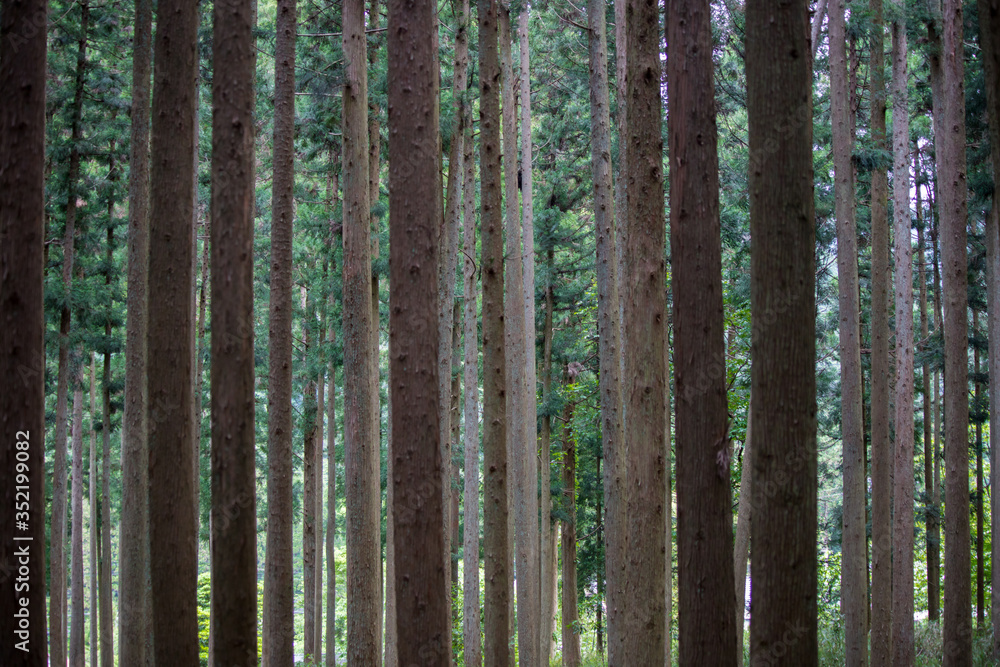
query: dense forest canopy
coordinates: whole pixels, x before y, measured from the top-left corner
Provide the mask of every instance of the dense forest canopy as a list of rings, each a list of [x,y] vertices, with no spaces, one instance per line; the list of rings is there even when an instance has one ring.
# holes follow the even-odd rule
[[[565,665],[1000,665],[999,557],[1000,506],[991,503],[1000,464],[991,436],[1000,416],[1000,235],[1000,0],[664,0],[476,0],[156,0],[0,0],[0,665],[197,665]]]

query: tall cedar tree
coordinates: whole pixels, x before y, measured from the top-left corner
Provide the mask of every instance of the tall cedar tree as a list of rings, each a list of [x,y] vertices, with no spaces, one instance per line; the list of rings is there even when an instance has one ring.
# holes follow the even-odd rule
[[[479,346],[477,326],[477,268],[475,260],[476,237],[475,226],[475,167],[471,107],[470,103],[463,109],[467,116],[464,147],[463,253],[464,257],[463,303],[464,355],[463,371],[464,385],[464,476],[463,591],[463,642],[466,667],[482,667],[482,633],[480,617],[479,556],[480,550],[479,527],[479,442],[478,371]],[[463,13],[471,27],[469,0],[463,0]]]
[[[970,544],[967,432],[969,417],[968,411],[967,232],[967,186],[966,182],[963,14],[962,3],[958,0],[944,0],[942,54],[942,110],[935,105],[935,115],[942,115],[941,134],[935,136],[938,182],[940,199],[945,361],[944,421],[945,425],[945,543],[950,547],[945,551],[944,637],[945,667],[964,667],[972,662]]]
[[[516,579],[518,655],[519,663],[529,667],[535,667],[539,664],[540,626],[539,548],[537,491],[532,471],[537,470],[534,433],[529,433],[525,417],[525,406],[529,389],[526,384],[525,362],[526,358],[525,319],[522,294],[526,286],[523,279],[520,219],[518,202],[517,123],[512,56],[512,40],[509,9],[500,6],[500,42],[502,77],[503,162],[505,193],[506,270],[507,292],[504,303],[508,426],[507,430],[508,450],[512,465],[516,555]]]
[[[153,108],[159,111],[152,118],[150,247],[149,258],[148,381],[150,549],[153,647],[156,664],[192,665],[198,661],[197,592],[197,540],[194,505],[196,499],[192,476],[193,435],[193,320],[193,233],[195,124],[198,5],[190,0],[159,0],[157,13],[154,60]]]
[[[147,402],[147,334],[150,165],[149,161],[150,103],[150,75],[152,48],[152,0],[136,0],[133,39],[131,130],[129,172],[128,264],[125,365],[125,396],[122,441],[120,556],[119,561],[119,659],[121,663],[145,667],[151,659],[151,609],[149,557]]]
[[[23,2],[3,2],[0,12],[0,91],[5,101],[0,107],[0,239],[0,369],[0,382],[6,389],[0,393],[0,428],[5,444],[0,450],[0,496],[6,508],[15,507],[15,491],[26,491],[30,501],[23,512],[0,511],[0,563],[11,563],[25,542],[14,542],[14,536],[30,538],[29,589],[15,597],[15,576],[0,577],[0,631],[5,639],[0,644],[0,663],[14,667],[47,665],[45,561],[44,446],[44,367],[45,363],[43,286],[46,33],[47,7],[46,0],[27,0]],[[33,620],[22,635],[18,615],[25,613]],[[15,532],[15,521],[24,521],[28,526]]]
[[[100,635],[92,637],[91,642],[100,642],[101,667],[114,667],[113,605],[112,599],[111,503],[110,492],[111,462],[110,448],[111,432],[111,354],[109,348],[104,348],[102,391],[103,397],[102,424],[101,503],[99,520],[96,515],[92,513],[92,521],[99,521],[101,534],[100,542],[96,553],[99,561],[99,597]],[[113,250],[111,237],[113,228],[109,226],[108,231],[109,237],[105,259],[107,267],[112,267]],[[111,323],[108,319],[105,328],[105,336],[111,340]],[[110,286],[110,271],[106,280],[106,286]],[[109,201],[109,208],[114,203]]]
[[[86,623],[84,611],[83,515],[83,389],[84,375],[82,354],[78,353],[74,355],[74,401],[72,435],[72,455],[71,493],[72,511],[71,536],[71,602],[70,650],[69,655],[70,665],[82,667],[85,663],[84,631]]]
[[[740,490],[734,539],[734,581],[736,601],[735,616],[737,639],[737,667],[743,667],[744,663],[743,647],[746,604],[746,582],[748,567],[752,502],[754,444],[752,440],[752,396],[748,403],[746,433],[743,444],[740,480]]]
[[[670,219],[675,340],[674,365],[678,404],[676,425],[679,587],[679,660],[681,664],[732,664],[736,662],[735,594],[733,578],[713,573],[733,571],[732,524],[723,309],[718,165],[711,36],[711,10],[709,0],[685,0],[673,4],[667,14],[670,162],[671,186]]]
[[[866,467],[864,447],[860,353],[857,239],[855,216],[853,167],[851,157],[853,143],[850,110],[844,0],[834,0],[830,6],[830,67],[835,179],[835,204],[837,224],[837,257],[838,265],[841,377],[841,416],[843,447],[843,543],[841,604],[844,617],[845,659],[847,667],[863,667],[868,664],[867,645],[867,585],[866,494],[865,487]]]
[[[212,611],[213,658],[220,664],[257,663],[257,584],[254,379],[253,297],[254,143],[253,108],[255,0],[216,0],[214,6],[212,98],[213,102],[211,231],[212,277],[211,451]]]
[[[78,198],[76,193],[80,167],[81,122],[85,76],[87,37],[89,22],[89,4],[82,2],[81,9],[74,90],[71,112],[71,138],[69,162],[67,174],[67,198],[63,242],[62,284],[64,296],[60,317],[56,413],[55,444],[52,502],[50,553],[50,585],[49,635],[53,662],[60,665],[67,660],[66,647],[66,574],[65,539],[67,474],[66,465],[67,447],[66,440],[68,392],[72,372],[69,345],[71,322],[71,286],[74,273]]]
[[[626,567],[626,621],[628,626],[624,664],[651,665],[663,663],[665,652],[665,522],[665,458],[669,452],[665,436],[665,268],[665,230],[662,161],[660,71],[660,35],[657,5],[641,0],[627,0],[628,138],[626,153],[628,200],[628,229],[623,268],[627,292],[625,308],[625,346],[629,351],[625,365],[627,416],[624,435],[627,448],[627,479],[628,561]]]
[[[345,59],[345,79],[343,99],[344,255],[344,365],[345,463],[347,522],[347,659],[360,664],[375,665],[381,663],[379,485],[378,445],[374,440],[375,429],[371,374],[374,368],[371,273],[367,66],[363,0],[347,0],[343,5],[343,47]]]
[[[751,251],[751,310],[753,317],[751,364],[752,421],[755,432],[769,435],[754,442],[752,545],[754,550],[754,591],[751,599],[750,664],[772,661],[781,649],[783,664],[814,665],[818,662],[816,585],[817,485],[815,351],[815,221],[813,200],[811,58],[809,52],[809,1],[799,0],[778,6],[765,0],[748,0],[746,7],[746,38],[749,134],[749,185],[751,232],[754,242]],[[792,630],[796,641],[787,641]]]
[[[605,4],[602,0],[589,0],[587,9],[588,23],[590,90],[591,165],[594,188],[594,222],[597,258],[599,373],[602,454],[604,459],[603,489],[608,509],[621,507],[620,499],[624,494],[624,477],[620,474],[624,458],[621,375],[621,333],[618,254],[615,223],[616,205],[612,188],[610,122]],[[624,523],[619,516],[616,520],[607,522],[605,534],[605,573],[610,626],[613,610],[618,603],[618,583],[623,573],[625,533]],[[546,336],[547,352],[551,357],[551,339]],[[551,312],[546,310],[547,321],[551,319]]]
[[[445,537],[442,488],[446,466],[439,447],[438,340],[438,226],[441,219],[436,5],[431,1],[390,0],[389,9],[388,73],[390,144],[390,222],[391,272],[390,349],[393,433],[407,435],[393,439],[394,556],[396,603],[396,626],[399,665],[448,666],[451,654]]]
[[[302,403],[302,491],[301,504],[302,517],[301,540],[303,604],[303,654],[311,659],[315,642],[315,599],[316,549],[315,516],[317,490],[316,485],[317,474],[316,459],[318,409],[317,398],[317,378],[311,363],[314,354],[317,325],[315,297],[310,295],[306,286],[301,286],[302,305],[303,361],[302,371],[304,376]]]
[[[987,305],[989,324],[989,372],[991,377],[1000,376],[1000,229],[1000,205],[998,196],[1000,180],[1000,35],[1000,0],[979,0],[978,7],[980,34],[987,98],[994,194],[991,215],[986,219],[987,253]],[[991,488],[1000,488],[1000,447],[994,445],[992,434],[1000,432],[1000,391],[990,390],[990,434]],[[1000,659],[1000,596],[992,596],[991,616],[993,627],[993,638],[992,654],[995,660]],[[994,534],[1000,533],[1000,508],[995,504],[991,504],[991,528]],[[1000,540],[993,540],[992,545],[991,562],[1000,562]],[[992,590],[1000,590],[1000,568],[992,568]]]
[[[888,180],[886,168],[880,166],[871,171],[870,205],[871,217],[871,452],[872,497],[871,502],[871,664],[888,665],[891,661],[893,549],[892,530],[892,513],[893,491],[892,484],[893,452],[889,434],[890,374],[889,353],[888,285],[891,280],[888,258],[889,234],[888,211]],[[880,150],[889,150],[886,135],[886,97],[884,75],[884,37],[883,0],[868,0],[871,19],[870,44],[871,96],[871,129],[874,146]]]
[[[562,468],[563,496],[563,510],[566,518],[563,520],[562,541],[562,651],[563,667],[579,667],[581,663],[577,582],[576,482],[576,441],[572,427],[573,421],[574,402],[569,398],[564,402],[563,419],[563,464]],[[567,371],[564,378],[564,386],[566,390],[570,389],[576,374]]]
[[[499,87],[500,83],[498,20],[499,0],[478,0],[479,38],[481,213],[481,269],[482,273],[483,379],[484,537],[485,610],[484,615],[484,658],[486,667],[507,667],[510,662],[510,575],[508,567],[508,528],[504,321],[504,274],[500,178],[501,172]]]
[[[94,610],[98,609],[97,595],[98,581],[98,550],[97,537],[98,523],[97,486],[96,433],[97,423],[94,407],[96,399],[96,358],[92,353],[91,358],[90,385],[90,407],[91,405],[88,481],[89,503],[89,573],[89,609]],[[98,613],[90,613],[90,637],[95,638],[99,636]],[[89,644],[89,658],[92,665],[98,665],[98,642],[91,640]]]
[[[896,342],[895,441],[894,463],[892,599],[892,663],[902,665],[913,664],[915,659],[913,630],[914,540],[914,351],[911,222],[909,199],[909,132],[907,84],[907,51],[905,17],[900,3],[896,5],[892,24],[893,192],[895,231],[895,303]]]

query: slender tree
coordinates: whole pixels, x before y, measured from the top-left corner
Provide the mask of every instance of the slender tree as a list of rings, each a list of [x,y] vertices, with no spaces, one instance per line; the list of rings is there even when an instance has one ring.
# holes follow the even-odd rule
[[[114,667],[114,638],[112,589],[111,508],[110,480],[111,476],[111,410],[111,354],[109,348],[105,346],[103,362],[102,393],[102,441],[101,470],[100,541],[97,549],[99,568],[99,602],[100,632],[99,637],[92,637],[91,641],[100,643],[100,667]],[[109,225],[108,232],[108,240],[105,261],[107,267],[112,267],[113,246],[112,241],[113,227]],[[109,318],[105,326],[106,339],[111,340],[111,323]],[[106,279],[106,288],[110,291],[110,271]],[[109,209],[113,206],[113,202],[109,201]]]
[[[316,567],[316,484],[317,478],[316,459],[319,407],[317,401],[317,379],[311,363],[312,357],[316,354],[314,350],[317,326],[315,301],[303,285],[301,289],[303,320],[303,368],[305,377],[302,401],[302,432],[303,438],[302,471],[302,521],[301,538],[303,602],[303,653],[310,658],[314,658],[316,597],[315,585]]]
[[[890,665],[892,652],[893,552],[892,487],[893,453],[889,435],[889,399],[890,391],[888,286],[892,276],[889,264],[888,179],[886,170],[880,166],[871,172],[870,202],[871,220],[871,300],[870,307],[871,329],[871,473],[872,477],[871,522],[871,665]],[[874,146],[880,150],[888,150],[886,131],[886,98],[884,70],[884,35],[883,0],[869,0],[870,28],[871,115],[870,124]]]
[[[946,487],[945,542],[948,546],[945,553],[944,664],[948,667],[970,665],[972,661],[971,636],[970,543],[968,469],[967,429],[968,425],[967,304],[965,111],[963,70],[963,8],[959,0],[945,0],[943,16],[941,105],[935,105],[935,115],[942,115],[941,134],[935,136],[940,198],[945,357],[945,381],[944,402]]]
[[[573,422],[574,402],[567,396],[563,411],[563,455],[562,478],[563,486],[563,510],[566,517],[562,523],[562,667],[579,667],[581,663],[581,652],[579,628],[579,615],[577,605],[577,589],[576,478],[576,440],[573,430]],[[575,381],[576,373],[575,366],[571,363],[564,376],[564,387],[567,391]]]
[[[909,162],[909,132],[907,84],[907,53],[905,16],[900,3],[895,9],[892,26],[893,178],[893,215],[895,222],[895,305],[896,341],[895,443],[893,515],[892,616],[892,664],[911,665],[915,659],[913,632],[914,488],[914,376],[913,300]]]
[[[508,565],[508,516],[505,384],[503,239],[502,235],[499,83],[500,79],[498,18],[499,0],[478,0],[479,32],[481,247],[483,352],[483,370],[484,546],[485,609],[484,618],[484,658],[486,667],[507,667],[510,662],[510,575]]]
[[[98,637],[99,629],[98,622],[99,614],[94,612],[98,607],[98,572],[100,559],[98,553],[98,512],[97,495],[98,481],[96,447],[96,435],[97,421],[94,407],[96,402],[96,357],[92,354],[91,359],[89,404],[91,425],[89,431],[89,456],[88,479],[89,505],[89,589],[90,628],[89,655],[91,665],[98,665]]]
[[[128,265],[125,364],[125,397],[122,440],[122,483],[119,574],[119,660],[123,664],[145,667],[151,662],[151,607],[149,562],[147,400],[147,332],[150,165],[149,161],[150,79],[152,44],[152,1],[136,0],[133,31],[132,94],[129,176]]]
[[[446,468],[439,445],[438,330],[434,323],[438,310],[438,225],[441,218],[436,4],[428,0],[420,2],[389,1],[389,89],[390,215],[391,274],[390,349],[393,433],[407,433],[407,437],[392,440],[394,512],[394,554],[398,656],[400,665],[448,666],[451,653],[443,513],[442,470]]]
[[[220,664],[257,663],[257,571],[255,486],[253,290],[254,137],[253,114],[255,1],[221,0],[214,3],[213,31],[212,236],[212,362],[211,366],[212,424],[212,612],[213,658]]]
[[[197,538],[194,520],[195,493],[192,484],[193,391],[192,278],[194,181],[192,156],[195,143],[195,119],[198,5],[184,0],[162,0],[158,3],[154,55],[153,107],[159,111],[152,119],[151,144],[151,202],[149,256],[148,394],[149,488],[153,650],[156,664],[194,664],[198,659],[197,613]]]
[[[71,486],[72,517],[71,526],[71,624],[69,661],[70,667],[84,667],[85,661],[84,631],[85,627],[83,539],[83,360],[80,353],[76,353],[74,363],[75,367],[73,381],[72,459]]]
[[[763,0],[748,0],[746,8],[746,39],[749,133],[749,182],[751,231],[754,241],[751,251],[751,310],[753,317],[751,360],[752,421],[755,432],[769,435],[756,441],[752,482],[755,513],[751,526],[754,581],[751,603],[750,664],[779,661],[785,664],[810,665],[818,664],[816,585],[817,486],[815,352],[815,230],[813,198],[811,60],[807,55],[809,34],[808,1],[801,0],[777,6]]]
[[[752,403],[752,396],[747,413],[746,435],[743,446],[740,481],[740,493],[734,539],[734,581],[736,600],[737,664],[740,667],[744,664],[743,643],[746,606],[746,583],[750,542],[750,527],[752,519],[753,479]]]
[[[677,386],[677,481],[679,581],[679,643],[681,664],[731,664],[736,662],[736,631],[732,611],[735,600],[733,579],[710,574],[733,571],[732,529],[726,385],[718,179],[710,7],[708,0],[692,0],[675,3],[667,14],[671,196],[671,250],[675,338],[674,366]]]
[[[475,260],[476,237],[475,232],[475,162],[473,152],[473,136],[470,104],[464,109],[468,117],[465,132],[463,228],[463,317],[464,351],[463,375],[464,381],[464,504],[463,565],[463,635],[466,667],[482,667],[482,635],[480,619],[479,576],[479,437],[478,364],[479,352],[477,324],[477,268]],[[468,17],[467,0],[462,3]]]
[[[665,438],[664,399],[666,391],[663,330],[665,319],[665,233],[662,161],[660,73],[658,12],[655,4],[627,0],[628,136],[625,159],[627,184],[629,229],[626,237],[625,260],[622,268],[627,286],[625,310],[625,346],[628,351],[624,376],[632,382],[625,390],[626,413],[624,437],[627,444],[627,480],[628,560],[626,568],[627,625],[625,664],[654,665],[663,661],[665,650],[664,579],[666,539],[663,520],[665,504],[664,458],[668,450]]]

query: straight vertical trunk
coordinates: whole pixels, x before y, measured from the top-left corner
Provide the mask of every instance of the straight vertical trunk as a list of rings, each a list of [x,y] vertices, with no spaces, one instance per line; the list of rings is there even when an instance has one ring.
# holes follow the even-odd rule
[[[336,459],[335,455],[336,425],[335,405],[336,391],[334,362],[331,357],[329,372],[329,390],[327,400],[328,439],[327,452],[327,520],[325,542],[325,552],[327,573],[326,582],[326,612],[324,640],[325,667],[334,667],[336,663],[336,574],[335,546],[336,530]],[[329,332],[329,341],[332,346],[335,341],[335,326],[331,318]]]
[[[153,107],[159,112],[152,118],[151,201],[149,262],[148,389],[150,548],[152,595],[153,650],[156,665],[191,665],[198,661],[196,496],[191,473],[193,466],[193,356],[192,311],[194,168],[195,124],[198,5],[180,0],[159,0],[154,55]]]
[[[215,665],[257,664],[257,584],[254,368],[253,262],[254,202],[254,131],[255,1],[238,3],[214,3],[212,101],[213,105],[211,223],[211,299],[212,303],[211,378],[211,497],[212,649]]]
[[[526,344],[523,300],[517,297],[524,291],[520,222],[517,183],[517,121],[514,91],[510,18],[507,8],[500,7],[500,46],[502,73],[503,163],[505,187],[506,272],[508,289],[504,312],[506,349],[506,373],[508,425],[507,433],[508,453],[512,458],[514,517],[515,523],[518,662],[527,667],[536,667],[539,663],[540,600],[537,516],[536,464],[534,436],[529,437],[525,413],[526,396],[528,391],[525,375]]]
[[[982,429],[982,424],[977,418],[975,428],[975,441],[976,463],[975,469],[976,479],[975,507],[976,519],[976,613],[977,629],[981,632],[984,626],[984,609],[985,605],[984,594],[984,561],[983,484]],[[981,396],[981,383],[977,380],[981,370],[979,348],[974,346],[974,369],[975,373],[974,386],[974,411],[978,415]],[[973,309],[973,340],[979,336],[979,309]]]
[[[628,227],[623,268],[627,297],[625,307],[625,347],[628,351],[624,375],[632,384],[624,390],[626,407],[624,438],[627,449],[627,513],[628,527],[628,561],[626,565],[626,598],[630,604],[622,609],[627,627],[624,664],[651,665],[662,663],[665,653],[664,573],[666,540],[663,518],[665,507],[665,394],[666,390],[664,338],[665,306],[665,231],[662,162],[660,71],[658,6],[637,0],[627,0],[627,98],[628,138],[625,161],[628,191]],[[608,521],[619,519],[611,513]]]
[[[813,60],[815,60],[817,50],[822,38],[821,31],[828,5],[828,0],[818,0],[814,16],[812,22],[810,43]]]
[[[941,134],[935,136],[940,202],[945,354],[945,382],[944,401],[946,488],[945,542],[948,546],[945,556],[944,628],[943,637],[947,649],[944,660],[945,667],[972,665],[971,595],[968,466],[968,384],[967,259],[967,204],[963,62],[963,8],[959,0],[945,0],[943,16],[941,96],[934,104],[935,115],[942,115]]]
[[[0,425],[4,446],[0,448],[0,494],[6,511],[0,512],[0,563],[13,563],[16,553],[26,543],[32,556],[27,565],[28,590],[15,591],[15,576],[0,577],[0,663],[13,666],[45,665],[48,661],[46,630],[45,541],[45,441],[44,252],[45,93],[47,29],[47,4],[45,0],[5,3],[0,18],[0,90],[4,91],[4,102],[0,107],[0,236],[5,240],[0,246],[0,383],[6,389],[0,393]],[[33,621],[23,634],[17,615],[25,612]],[[18,491],[27,494],[27,506],[14,507]],[[17,520],[27,523],[15,532]],[[11,537],[30,538],[16,543]]]
[[[447,581],[443,486],[449,465],[440,458],[439,330],[434,324],[439,311],[439,238],[436,232],[442,214],[441,200],[436,3],[430,1],[390,0],[388,54],[390,193],[390,368],[392,403],[392,433],[406,436],[392,438],[393,496],[395,618],[399,665],[447,666],[452,659]]]
[[[304,346],[304,366],[307,370],[302,402],[303,424],[303,437],[302,530],[301,534],[303,606],[303,652],[307,659],[312,658],[316,642],[315,633],[316,592],[315,587],[316,565],[316,503],[317,493],[316,484],[317,476],[316,461],[318,408],[317,401],[317,379],[309,369],[311,365],[310,356],[316,353],[311,349],[316,323],[315,306],[313,300],[302,287]]]
[[[72,509],[71,534],[71,625],[69,663],[71,667],[84,667],[85,661],[84,631],[86,623],[84,593],[83,533],[83,373],[83,359],[78,357],[75,362],[77,367],[74,379],[72,439],[72,468],[71,487]]]
[[[870,206],[871,216],[871,447],[871,543],[871,665],[889,665],[894,645],[892,639],[893,615],[893,452],[889,428],[890,389],[888,287],[892,277],[888,261],[889,229],[887,204],[888,196],[888,173],[881,166],[871,172]],[[874,146],[880,150],[888,150],[886,131],[886,94],[884,76],[884,45],[883,0],[869,0],[869,11],[872,23],[870,32],[871,108],[870,124]]]
[[[486,667],[507,667],[511,661],[510,640],[510,574],[508,564],[508,516],[505,384],[504,311],[504,278],[501,197],[501,173],[499,88],[500,74],[498,47],[498,0],[478,0],[479,38],[481,213],[481,243],[483,354],[483,373],[484,535],[485,618],[484,637],[484,657]]]
[[[88,490],[89,494],[89,576],[89,595],[90,635],[89,648],[90,664],[96,666],[98,662],[98,640],[99,634],[98,617],[98,572],[100,559],[98,541],[98,514],[97,493],[99,476],[97,470],[96,443],[96,426],[97,422],[95,410],[96,396],[96,357],[92,353],[91,358],[89,403],[91,424],[89,442]]]
[[[323,653],[323,562],[324,546],[323,519],[324,515],[323,484],[324,421],[325,391],[325,374],[321,369],[317,385],[317,404],[316,441],[314,471],[316,479],[314,495],[315,499],[314,522],[315,529],[314,546],[314,628],[312,654],[317,665],[321,660]],[[326,330],[325,312],[320,319],[320,327],[316,334],[318,343],[322,349],[321,341]]]
[[[610,123],[605,2],[590,0],[587,6],[589,55],[591,134],[591,163],[594,187],[594,214],[597,256],[599,374],[602,443],[604,463],[603,490],[607,508],[616,512],[614,520],[608,522],[605,534],[605,575],[607,583],[609,625],[618,616],[615,612],[621,603],[618,595],[624,572],[627,530],[623,511],[625,495],[621,376],[621,330],[618,264],[620,239],[616,239],[616,213],[624,211],[612,190]],[[546,331],[546,374],[551,368],[552,303],[550,283],[547,290]],[[618,50],[624,47],[624,42],[618,42]],[[618,114],[624,114],[624,108],[619,106]],[[619,177],[619,184],[624,184],[626,179]]]
[[[737,665],[741,667],[744,663],[744,631],[746,606],[746,584],[752,515],[753,489],[753,466],[752,415],[752,395],[748,407],[746,433],[743,448],[740,483],[740,493],[734,541],[734,582],[736,601]]]
[[[581,663],[581,655],[579,617],[577,605],[576,522],[576,444],[572,428],[573,411],[574,405],[567,396],[563,417],[564,424],[563,435],[563,509],[567,517],[562,523],[562,652],[562,667],[579,667]],[[570,386],[573,376],[567,374],[565,381],[566,389]]]
[[[277,7],[275,75],[275,111],[274,115],[272,207],[269,316],[268,447],[268,473],[267,477],[268,511],[265,563],[263,637],[263,664],[269,667],[291,667],[294,653],[293,545],[292,488],[293,464],[292,441],[292,246],[294,207],[293,191],[294,175],[294,110],[296,15],[296,0],[281,0]]]
[[[751,386],[753,431],[769,435],[754,442],[752,490],[754,513],[751,529],[754,586],[751,598],[750,663],[772,663],[783,649],[779,662],[790,665],[818,664],[816,537],[817,528],[815,338],[815,223],[813,198],[811,60],[807,55],[809,34],[808,1],[798,0],[778,7],[764,0],[747,0],[746,30],[750,167],[749,182],[751,233],[755,241],[751,250],[751,310],[753,314]],[[837,5],[832,13],[843,17],[843,5]]]
[[[978,0],[980,34],[987,100],[994,187],[994,196],[991,214],[986,218],[987,254],[987,305],[989,321],[989,368],[990,378],[1000,376],[1000,311],[1000,243],[998,235],[998,224],[1000,217],[996,184],[1000,183],[1000,36],[1000,0]],[[1000,427],[1000,392],[990,388],[990,434],[991,489],[1000,488],[1000,472],[1000,447],[994,445],[992,436]],[[995,660],[1000,659],[1000,596],[991,596],[991,616],[993,627],[992,655]],[[996,535],[1000,530],[1000,509],[995,501],[991,506],[991,528]],[[1000,562],[1000,541],[992,541],[992,562]],[[992,590],[1000,590],[1000,568],[992,571]]]
[[[343,101],[344,253],[344,362],[345,466],[347,518],[347,646],[349,662],[375,666],[381,663],[380,634],[380,584],[379,475],[378,446],[374,436],[376,432],[372,375],[374,368],[371,274],[368,109],[366,44],[364,0],[347,0],[343,5],[343,47],[345,59],[345,80]]]
[[[943,431],[942,419],[943,415],[940,372],[935,372],[933,381],[934,387],[934,471],[933,475],[935,494],[932,500],[932,511],[938,519],[934,526],[933,541],[934,551],[928,554],[929,620],[940,621],[940,577],[941,573],[940,552],[940,527],[941,505],[943,497],[941,482],[941,465],[942,461],[941,442]],[[932,229],[933,243],[933,269],[935,330],[943,333],[943,317],[941,301],[941,284],[938,245],[939,225],[939,216],[932,199],[930,207],[934,215],[934,221]]]
[[[711,8],[708,0],[683,0],[672,5],[667,15],[668,66],[670,131],[671,216],[670,223],[675,339],[674,366],[677,390],[677,478],[679,586],[679,663],[684,664],[732,664],[737,661],[736,630],[732,611],[735,603],[733,578],[714,574],[733,571],[732,513],[726,385],[717,145],[711,39]]]
[[[845,655],[847,667],[862,667],[868,665],[867,636],[867,607],[866,494],[859,328],[859,302],[853,166],[851,160],[853,142],[846,49],[845,0],[835,0],[830,7],[830,68],[834,155],[839,299],[841,382],[841,414],[843,453],[843,540],[841,604],[844,617]]]
[[[457,601],[458,591],[458,564],[461,553],[461,546],[459,510],[459,490],[461,486],[461,474],[457,454],[461,422],[459,414],[461,387],[461,378],[457,371],[457,367],[461,346],[460,315],[461,304],[458,299],[453,299],[453,316],[451,356],[454,363],[449,370],[451,381],[449,396],[451,424],[450,444],[451,460],[443,462],[443,466],[451,473],[447,478],[449,493],[445,498],[450,504],[449,516],[450,524],[446,525],[445,532],[450,544],[449,551],[450,578],[449,601]],[[452,604],[452,625],[457,624],[458,604]]]
[[[479,594],[479,437],[478,364],[479,352],[477,318],[477,268],[475,260],[476,239],[475,224],[475,162],[473,152],[473,135],[471,119],[471,105],[467,105],[465,112],[468,117],[464,147],[465,157],[464,162],[463,263],[464,405],[464,476],[463,591],[463,635],[466,667],[482,667],[482,632],[480,618],[481,608]],[[463,0],[465,15],[469,16],[467,0]]]
[[[893,196],[895,228],[895,314],[896,336],[895,444],[893,514],[892,605],[892,664],[913,665],[915,658],[913,617],[914,609],[914,353],[911,218],[910,205],[908,96],[907,91],[907,51],[905,19],[901,3],[895,9],[892,27],[893,175]]]
[[[100,651],[102,667],[114,667],[113,614],[112,595],[111,506],[110,486],[111,466],[110,450],[111,422],[111,355],[109,350],[105,348],[103,360],[102,399],[102,470],[101,475],[100,544],[98,551],[100,568],[99,578],[100,598]],[[111,267],[113,267],[113,226],[108,224],[105,263],[107,268],[105,284],[107,291],[111,291]],[[111,340],[112,328],[110,319],[105,320],[105,338]],[[108,201],[108,220],[112,220],[113,199]],[[93,406],[93,377],[96,367],[92,361],[92,377],[91,406]],[[115,168],[112,162],[110,172],[115,177]],[[98,637],[92,636],[91,641],[96,642]]]
[[[121,518],[119,555],[119,659],[121,664],[147,667],[152,661],[149,541],[147,406],[147,340],[150,167],[149,141],[150,123],[150,77],[152,30],[152,0],[136,0],[133,32],[132,93],[129,180],[128,258],[125,360],[125,392],[121,462]]]
[[[62,286],[65,293],[60,322],[54,462],[49,566],[51,585],[49,609],[49,642],[52,648],[52,661],[59,666],[67,662],[66,643],[66,580],[65,541],[67,472],[66,467],[67,446],[66,442],[67,408],[70,368],[69,334],[71,327],[71,288],[74,270],[77,208],[77,182],[79,177],[80,157],[79,145],[82,132],[81,123],[86,63],[87,35],[89,23],[89,6],[85,1],[81,6],[80,26],[71,120],[71,144],[67,178],[67,199],[63,243]]]

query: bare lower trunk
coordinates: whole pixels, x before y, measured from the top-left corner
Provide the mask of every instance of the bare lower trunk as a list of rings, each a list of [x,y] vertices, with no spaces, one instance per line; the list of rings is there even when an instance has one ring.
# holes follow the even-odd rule
[[[82,414],[83,410],[82,369],[83,359],[77,359],[75,364],[79,367],[74,376],[72,443],[73,456],[72,461],[71,493],[72,501],[71,544],[71,625],[69,661],[70,667],[84,667],[85,657],[84,631],[85,625],[83,541],[83,432]]]
[[[315,530],[314,545],[315,557],[314,568],[314,644],[311,652],[317,665],[321,662],[323,653],[323,574],[324,536],[323,464],[324,440],[323,436],[325,396],[325,374],[321,372],[318,380],[317,397],[316,447],[314,468],[316,479],[314,521]],[[321,317],[320,328],[317,333],[317,339],[321,341],[326,329],[325,315]]]
[[[581,663],[580,622],[577,606],[576,490],[576,444],[572,425],[574,404],[566,396],[563,418],[563,509],[567,518],[563,520],[562,541],[562,663],[563,667],[579,667]],[[572,376],[567,374],[566,387],[570,386]]]
[[[308,370],[302,399],[303,432],[302,536],[303,640],[303,652],[307,659],[314,658],[316,619],[316,591],[315,587],[317,542],[316,535],[317,478],[316,455],[318,429],[317,380]],[[312,333],[316,325],[315,308],[311,297],[307,297],[303,287],[304,323],[304,356],[308,368],[310,355],[315,353],[310,350]]]
[[[813,175],[812,80],[810,60],[804,56],[809,36],[808,1],[799,0],[778,6],[764,0],[747,0],[746,27],[749,136],[749,190],[751,233],[751,308],[753,313],[751,386],[754,431],[769,435],[754,442],[752,492],[755,518],[751,523],[754,586],[751,597],[750,664],[774,662],[778,644],[787,649],[778,661],[790,665],[813,665],[818,660],[816,574],[817,488],[815,348],[815,241]],[[865,597],[862,591],[860,611],[863,619]],[[844,13],[841,4],[831,14]]]
[[[327,519],[325,543],[327,576],[326,581],[326,596],[325,643],[325,667],[336,667],[336,573],[335,542],[337,526],[336,521],[336,458],[335,454],[336,438],[336,368],[331,354],[329,366],[329,389],[327,399],[328,442],[327,455]],[[336,340],[336,327],[332,315],[333,298],[331,292],[328,342],[332,348]],[[331,197],[336,197],[335,190]]]
[[[740,495],[737,516],[734,543],[734,579],[736,603],[737,665],[741,667],[744,663],[744,631],[746,612],[746,584],[750,538],[750,526],[752,519],[753,485],[753,473],[752,409],[753,405],[751,396],[748,406],[746,434],[743,447],[740,483]]]
[[[89,580],[90,640],[89,652],[91,665],[98,665],[99,628],[98,623],[98,572],[100,559],[98,541],[98,511],[97,496],[98,480],[96,448],[96,416],[95,412],[96,394],[96,357],[92,353],[91,357],[89,401],[91,425],[90,429],[89,446],[88,486],[89,496],[89,556],[90,574]]]

